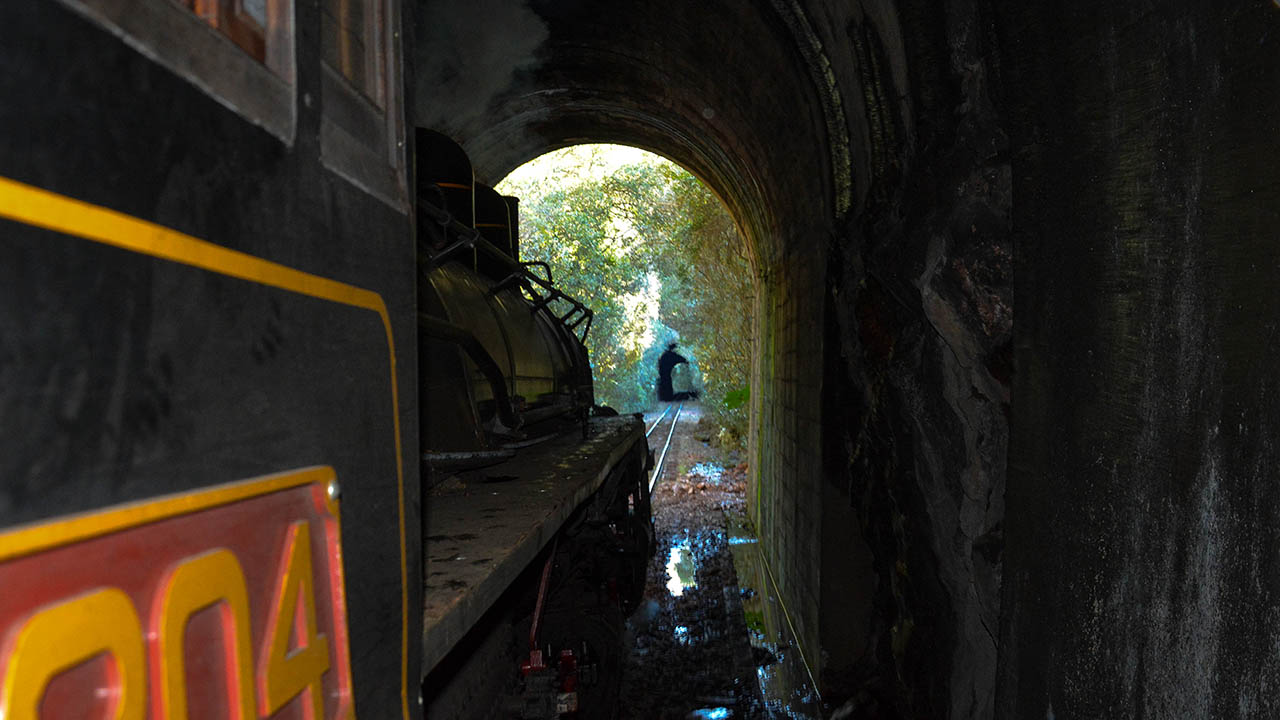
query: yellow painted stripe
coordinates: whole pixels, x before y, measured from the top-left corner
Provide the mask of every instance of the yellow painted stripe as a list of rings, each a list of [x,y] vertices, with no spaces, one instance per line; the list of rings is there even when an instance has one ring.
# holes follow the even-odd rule
[[[335,478],[335,471],[327,465],[265,476],[261,478],[234,482],[193,492],[175,494],[118,505],[105,510],[94,510],[16,527],[0,535],[0,562],[79,542],[127,529],[228,504],[282,490],[318,483],[328,483]]]
[[[241,252],[182,234],[170,229],[111,210],[79,201],[0,177],[0,216],[28,224],[250,281],[309,296],[375,311],[386,318],[385,304],[377,293],[326,278],[303,272]]]
[[[433,183],[439,187],[454,189],[470,190],[474,189],[472,185],[449,182],[438,182]]]
[[[192,237],[150,222],[5,178],[0,178],[0,217],[166,260],[312,297],[377,312],[382,321],[389,351],[391,393],[398,487],[401,589],[402,593],[402,665],[401,699],[404,718],[409,720],[408,653],[408,590],[403,458],[398,402],[395,345],[390,320],[384,301],[378,293],[305,272]]]

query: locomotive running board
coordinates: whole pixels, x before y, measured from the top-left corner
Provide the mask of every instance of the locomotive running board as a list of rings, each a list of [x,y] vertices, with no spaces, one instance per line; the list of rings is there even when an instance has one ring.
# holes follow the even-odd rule
[[[592,419],[593,435],[584,442],[575,432],[539,446],[536,458],[520,457],[484,471],[491,477],[511,477],[510,481],[454,490],[425,498],[426,590],[424,602],[423,667],[424,677],[475,624],[556,534],[570,515],[600,488],[610,474],[643,437],[643,423],[630,416]]]

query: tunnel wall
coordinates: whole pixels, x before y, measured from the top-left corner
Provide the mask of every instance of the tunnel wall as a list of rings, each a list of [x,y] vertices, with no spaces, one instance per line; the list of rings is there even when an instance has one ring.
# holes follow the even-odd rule
[[[1276,483],[1277,437],[1280,433],[1280,296],[1273,287],[1280,258],[1280,185],[1275,168],[1280,152],[1280,65],[1276,61],[1280,11],[1270,2],[1121,4],[1098,1],[1007,11],[1004,53],[1013,130],[1018,317],[1008,515],[999,718],[1274,717],[1280,704],[1280,581],[1275,551],[1280,542],[1280,485]]]
[[[624,142],[660,152],[692,169],[722,196],[754,245],[759,277],[754,508],[764,547],[826,700],[861,718],[1266,717],[1275,714],[1280,577],[1270,556],[1279,527],[1274,474],[1280,296],[1269,287],[1277,264],[1277,33],[1280,13],[1272,3],[1000,3],[995,0],[760,0],[738,3],[622,3],[601,14],[585,1],[430,0],[424,4],[419,120],[462,141],[490,182],[542,152],[576,142]]]
[[[761,353],[762,372],[754,384],[758,398],[754,470],[749,507],[765,554],[806,661],[816,672],[821,663],[820,588],[821,554],[814,551],[822,545],[821,458],[822,317],[823,287],[813,279],[822,276],[825,257],[815,248],[798,248],[784,257],[780,270],[760,286]]]
[[[642,147],[677,161],[705,181],[725,202],[751,246],[757,291],[759,347],[753,386],[755,448],[751,507],[766,554],[807,660],[820,664],[821,558],[817,552],[822,532],[821,440],[826,250],[840,198],[847,196],[847,159],[827,143],[838,95],[827,85],[797,3],[768,0],[733,4],[672,2],[616,4],[606,14],[583,2],[484,0],[473,5],[434,0],[426,3],[420,45],[420,119],[464,144],[482,181],[496,182],[520,164],[549,150],[579,142],[616,142]],[[478,85],[463,85],[461,78],[476,78]]]
[[[853,3],[771,0],[742,3],[625,3],[598,14],[587,3],[486,0],[471,4],[431,0],[420,15],[418,119],[463,143],[481,178],[492,182],[542,152],[576,142],[621,142],[654,150],[688,167],[723,197],[753,246],[758,293],[752,510],[764,549],[805,656],[828,703],[893,717],[986,717],[993,708],[1007,418],[1010,311],[1007,152],[991,86],[999,72],[991,14],[980,0],[865,0]]]
[[[811,10],[828,51],[848,116],[854,184],[852,211],[829,245],[822,487],[824,552],[820,576],[824,699],[860,717],[989,718],[994,711],[1012,331],[1011,177],[1000,92],[999,29],[989,3],[971,0],[882,2],[870,0],[847,7],[825,4]]]

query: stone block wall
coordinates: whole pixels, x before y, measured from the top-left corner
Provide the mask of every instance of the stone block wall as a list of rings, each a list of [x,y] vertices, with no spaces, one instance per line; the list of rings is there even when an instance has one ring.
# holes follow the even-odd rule
[[[759,425],[751,513],[762,539],[762,546],[807,660],[819,664],[819,587],[822,516],[821,505],[812,501],[820,488],[822,348],[823,287],[812,278],[822,277],[824,256],[811,250],[784,254],[761,288],[760,309],[762,368],[754,387],[759,388],[756,408]]]

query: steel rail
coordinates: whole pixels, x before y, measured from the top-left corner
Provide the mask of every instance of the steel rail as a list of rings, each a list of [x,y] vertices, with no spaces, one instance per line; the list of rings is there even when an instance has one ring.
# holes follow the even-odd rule
[[[663,470],[665,461],[676,427],[679,421],[683,406],[683,401],[677,407],[661,454],[650,477],[649,484],[649,491],[651,496],[654,487]]]
[[[670,413],[672,406],[668,404],[661,415],[660,415],[646,431],[645,435],[646,439],[651,436],[651,435],[656,428],[667,416]]]

